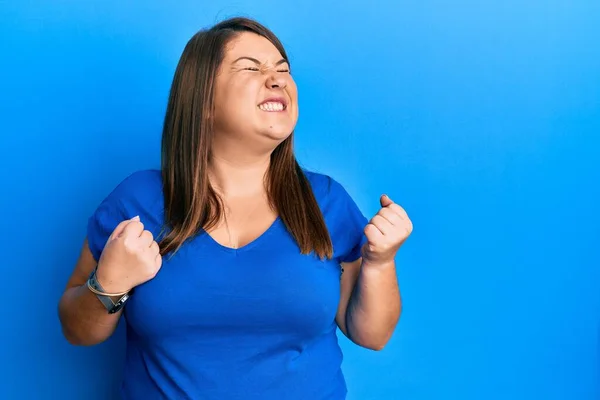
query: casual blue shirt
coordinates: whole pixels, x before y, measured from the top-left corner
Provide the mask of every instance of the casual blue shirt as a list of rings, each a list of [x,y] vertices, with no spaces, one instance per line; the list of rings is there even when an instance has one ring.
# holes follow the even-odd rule
[[[367,221],[349,195],[339,183],[325,175],[305,171],[325,219],[333,243],[334,257],[330,260],[321,260],[313,254],[304,256],[279,217],[258,239],[236,250],[219,244],[205,231],[185,243],[177,253],[163,257],[162,267],[155,278],[137,287],[124,309],[126,325],[126,362],[121,392],[124,400],[176,399],[239,400],[306,400],[345,399],[347,389],[341,369],[342,355],[337,339],[335,317],[340,297],[340,262],[358,260],[364,239],[363,230]],[[97,261],[110,234],[120,222],[138,215],[146,229],[158,237],[164,222],[162,183],[160,170],[145,170],[133,173],[120,183],[102,202],[89,220],[87,235],[91,251]]]

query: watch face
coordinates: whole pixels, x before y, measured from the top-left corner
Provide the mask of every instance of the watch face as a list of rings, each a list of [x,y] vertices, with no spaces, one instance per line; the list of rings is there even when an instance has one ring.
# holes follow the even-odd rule
[[[129,296],[126,294],[117,301],[109,311],[110,314],[113,314],[121,310],[123,307],[126,301],[128,300]]]
[[[121,304],[122,305],[117,305],[113,307],[109,310],[109,314],[113,314],[116,313],[121,310],[121,309],[123,305]]]

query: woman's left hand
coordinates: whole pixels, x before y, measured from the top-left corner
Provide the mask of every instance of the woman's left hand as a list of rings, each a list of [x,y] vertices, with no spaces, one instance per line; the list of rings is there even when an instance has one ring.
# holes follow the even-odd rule
[[[362,250],[363,260],[369,264],[380,265],[392,263],[398,250],[412,232],[413,226],[407,214],[403,208],[391,200],[386,194],[380,197],[381,210],[370,220],[364,230],[367,240]]]

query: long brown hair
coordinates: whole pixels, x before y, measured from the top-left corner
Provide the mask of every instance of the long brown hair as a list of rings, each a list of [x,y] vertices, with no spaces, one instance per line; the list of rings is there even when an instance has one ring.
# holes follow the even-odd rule
[[[161,163],[164,195],[165,217],[168,232],[159,242],[162,255],[176,250],[189,238],[194,236],[203,228],[207,230],[218,223],[223,212],[222,202],[210,184],[208,174],[208,165],[211,154],[213,127],[215,80],[219,68],[223,60],[227,44],[241,32],[248,31],[265,37],[277,48],[285,60],[289,62],[285,49],[279,40],[269,29],[255,21],[245,18],[232,18],[219,23],[210,29],[199,31],[187,43],[176,69],[169,97],[163,129]],[[332,243],[322,214],[309,183],[293,153],[293,133],[271,153],[270,165],[266,177],[266,189],[270,203],[297,243],[302,254],[314,253],[322,258],[331,258],[333,253]]]

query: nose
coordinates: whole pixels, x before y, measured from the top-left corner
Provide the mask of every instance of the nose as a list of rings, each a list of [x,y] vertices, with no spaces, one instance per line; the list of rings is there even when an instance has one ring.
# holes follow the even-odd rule
[[[276,72],[270,72],[268,77],[266,81],[266,84],[267,88],[272,89],[283,89],[285,88],[287,84],[285,78]]]

